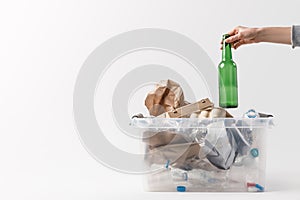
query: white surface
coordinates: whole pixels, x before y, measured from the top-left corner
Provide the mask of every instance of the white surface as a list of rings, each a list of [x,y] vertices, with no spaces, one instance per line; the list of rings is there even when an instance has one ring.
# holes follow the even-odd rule
[[[267,187],[269,192],[262,194],[212,194],[144,193],[142,189],[141,177],[119,173],[106,168],[92,159],[82,146],[75,131],[72,113],[72,95],[75,79],[82,64],[92,50],[112,36],[132,29],[150,27],[170,29],[186,35],[200,44],[217,65],[220,59],[219,43],[221,35],[237,25],[258,26],[300,24],[299,1],[264,1],[254,0],[250,2],[232,1],[176,1],[172,0],[160,1],[133,0],[123,1],[39,1],[1,1],[0,6],[0,65],[1,69],[0,78],[0,118],[1,122],[0,131],[0,199],[153,199],[300,199],[300,164],[299,147],[300,135],[297,128],[299,123],[299,64],[300,48],[292,50],[290,46],[262,44],[243,47],[234,53],[234,60],[238,63],[241,110],[253,107],[260,111],[271,112],[276,116],[277,125],[268,139]],[[284,103],[285,98],[290,103]]]

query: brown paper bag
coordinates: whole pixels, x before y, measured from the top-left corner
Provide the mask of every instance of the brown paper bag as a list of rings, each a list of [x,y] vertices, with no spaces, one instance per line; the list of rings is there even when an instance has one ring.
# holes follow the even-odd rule
[[[148,94],[145,101],[145,104],[149,111],[150,115],[155,116],[157,116],[165,112],[176,109],[177,108],[188,104],[189,103],[184,101],[184,95],[182,89],[179,84],[171,80],[162,80],[164,81],[160,81],[156,86],[156,89]]]
[[[159,164],[166,164],[167,161],[170,161],[173,167],[184,168],[185,165],[186,167],[186,162],[189,160],[196,159],[198,156],[200,152],[200,145],[197,143],[183,143],[179,144],[171,144],[163,146],[158,147],[153,149],[148,149],[146,161],[150,164],[154,163]]]

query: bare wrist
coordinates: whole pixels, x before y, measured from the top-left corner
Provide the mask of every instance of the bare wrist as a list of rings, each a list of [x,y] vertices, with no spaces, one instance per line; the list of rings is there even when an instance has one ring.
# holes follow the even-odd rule
[[[255,42],[258,43],[263,42],[263,38],[265,30],[265,28],[255,28],[256,36]]]

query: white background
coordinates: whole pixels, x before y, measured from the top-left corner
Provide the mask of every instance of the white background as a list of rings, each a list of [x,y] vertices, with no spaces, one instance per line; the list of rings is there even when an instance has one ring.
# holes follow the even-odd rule
[[[293,24],[300,24],[300,1],[262,1],[258,0],[246,1],[155,0],[83,1],[40,1],[1,1],[0,6],[0,107],[0,199],[153,199],[283,199],[300,199],[300,162],[299,149],[300,145],[299,118],[299,67],[300,49],[293,49],[289,46],[266,44],[249,45],[234,52],[234,59],[238,65],[241,109],[255,108],[260,111],[272,113],[276,116],[276,127],[268,138],[267,182],[268,192],[261,194],[209,194],[147,193],[143,192],[140,176],[118,173],[103,166],[93,159],[82,146],[75,130],[72,111],[72,97],[74,84],[82,63],[95,48],[110,37],[129,30],[148,27],[170,29],[186,35],[201,45],[217,66],[220,59],[219,41],[222,34],[237,25],[256,26],[289,26]]]

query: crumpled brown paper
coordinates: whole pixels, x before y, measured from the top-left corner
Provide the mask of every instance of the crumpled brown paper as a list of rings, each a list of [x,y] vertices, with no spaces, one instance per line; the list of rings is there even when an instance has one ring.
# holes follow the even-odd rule
[[[145,100],[145,104],[149,111],[150,115],[159,117],[168,118],[220,118],[232,117],[232,115],[222,108],[214,107],[213,103],[207,98],[191,104],[189,102],[185,101],[183,91],[179,84],[174,81],[170,80],[161,80],[156,86],[155,90],[150,92],[147,96]]]
[[[145,104],[149,111],[150,115],[155,116],[157,116],[165,112],[167,112],[175,109],[188,104],[190,103],[184,101],[184,96],[183,91],[179,84],[174,81],[170,80],[162,80],[156,85],[156,89],[148,94],[145,101]]]

